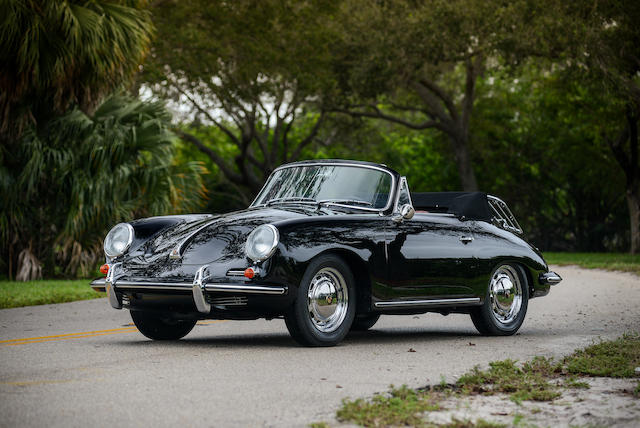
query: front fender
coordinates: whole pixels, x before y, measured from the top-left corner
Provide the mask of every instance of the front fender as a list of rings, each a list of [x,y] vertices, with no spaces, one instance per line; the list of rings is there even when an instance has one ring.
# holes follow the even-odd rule
[[[319,255],[331,252],[345,256],[346,260],[355,272],[361,274],[363,270],[370,278],[384,277],[386,266],[384,251],[384,228],[382,224],[377,228],[372,226],[370,221],[331,222],[322,221],[305,224],[298,224],[287,227],[279,227],[280,239],[278,249],[269,261],[269,272],[268,279],[275,282],[281,282],[293,288],[297,288],[310,262]]]

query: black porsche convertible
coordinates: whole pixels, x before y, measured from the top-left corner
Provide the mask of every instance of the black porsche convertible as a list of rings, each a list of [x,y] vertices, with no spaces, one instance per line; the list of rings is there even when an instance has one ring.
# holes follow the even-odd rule
[[[276,169],[248,209],[221,215],[187,215],[146,218],[116,225],[103,240],[107,263],[100,270],[107,276],[91,282],[93,289],[107,292],[110,305],[117,309],[127,308],[140,333],[154,340],[177,340],[188,334],[199,319],[269,319],[283,317],[290,334],[299,343],[310,346],[330,346],[339,343],[350,330],[367,330],[384,314],[468,313],[479,332],[486,335],[512,335],[522,326],[530,298],[546,295],[562,278],[549,270],[539,251],[523,239],[523,231],[504,201],[481,192],[410,193],[406,179],[385,165],[343,160],[314,160],[286,164]]]

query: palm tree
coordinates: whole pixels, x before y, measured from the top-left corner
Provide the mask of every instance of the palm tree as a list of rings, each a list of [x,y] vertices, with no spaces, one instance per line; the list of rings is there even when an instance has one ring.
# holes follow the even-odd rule
[[[29,124],[41,125],[47,120],[63,113],[71,106],[78,105],[84,112],[91,112],[103,98],[125,82],[138,68],[150,45],[153,28],[145,0],[0,0],[0,142],[7,144],[16,140]]]
[[[101,257],[101,242],[108,229],[117,222],[136,217],[188,211],[199,207],[205,193],[201,179],[203,168],[196,162],[177,164],[174,157],[175,137],[170,131],[170,116],[161,104],[140,101],[124,95],[116,95],[109,98],[97,108],[92,117],[76,109],[48,123],[42,133],[30,128],[26,130],[17,149],[11,153],[0,151],[0,192],[7,199],[0,207],[0,260],[10,260],[3,269],[11,276],[15,271],[21,274],[19,279],[26,280],[39,276],[43,265],[46,274],[87,275]],[[1,168],[8,163],[24,165],[22,169]],[[17,270],[12,268],[17,261]]]

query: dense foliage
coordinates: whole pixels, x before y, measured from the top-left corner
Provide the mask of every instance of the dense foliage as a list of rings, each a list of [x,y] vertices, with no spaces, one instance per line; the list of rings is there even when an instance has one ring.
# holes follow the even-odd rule
[[[158,36],[153,51],[145,65],[143,78],[147,87],[157,96],[173,101],[181,117],[197,127],[201,124],[216,127],[220,132],[199,132],[183,127],[177,131],[182,139],[194,145],[209,158],[226,179],[252,193],[256,193],[270,172],[281,163],[298,159],[304,149],[314,141],[326,118],[322,101],[332,82],[330,45],[335,38],[326,25],[331,19],[335,9],[331,1],[268,0],[231,2],[220,0],[161,1],[153,11],[158,30]],[[225,159],[225,146],[234,146],[233,160]],[[300,123],[306,124],[313,118],[312,125],[302,135]],[[294,139],[293,128],[299,128]],[[309,116],[310,109],[318,114]]]
[[[0,192],[0,273],[23,280],[45,276],[89,274],[101,257],[100,245],[102,237],[115,222],[137,216],[175,212],[196,207],[203,195],[201,180],[202,168],[192,163],[178,164],[174,162],[174,136],[169,130],[170,117],[160,103],[144,103],[122,95],[108,96],[123,86],[137,71],[150,46],[153,28],[147,2],[134,0],[63,1],[3,0],[0,4]]]
[[[0,8],[0,141],[7,143],[27,126],[40,123],[65,112],[70,106],[77,105],[85,111],[89,112],[98,105],[104,96],[120,86],[135,71],[150,45],[152,33],[152,22],[143,0],[100,0],[96,1],[76,0],[61,1],[19,0],[1,0]]]
[[[3,244],[2,259],[14,264],[17,255],[19,266],[2,266],[9,272],[25,278],[37,276],[43,261],[46,277],[56,273],[88,275],[101,257],[102,237],[114,223],[139,217],[191,210],[197,207],[204,193],[200,177],[203,171],[201,165],[193,162],[178,164],[174,162],[174,136],[168,129],[167,111],[159,103],[146,103],[115,95],[103,102],[91,117],[77,109],[49,122],[40,135],[31,129],[26,131],[17,150],[11,153],[2,152],[0,160],[5,167],[0,172],[0,190],[5,197],[0,213],[0,238]]]
[[[217,212],[246,207],[273,168],[284,162],[309,158],[351,158],[386,163],[407,176],[413,191],[482,190],[501,196],[513,207],[531,241],[544,250],[640,250],[640,169],[638,133],[640,103],[640,5],[630,0],[529,1],[403,0],[391,2],[302,0],[178,1],[111,0],[73,1],[0,0],[0,190],[4,199],[0,209],[0,275],[31,277],[83,273],[99,258],[99,243],[110,224],[133,217],[189,210]],[[128,88],[135,97],[121,95]]]

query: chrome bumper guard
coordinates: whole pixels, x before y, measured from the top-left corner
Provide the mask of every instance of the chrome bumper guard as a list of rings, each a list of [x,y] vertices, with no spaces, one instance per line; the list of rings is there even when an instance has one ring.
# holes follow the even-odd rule
[[[556,273],[552,271],[551,271],[544,273],[540,274],[539,279],[540,283],[544,284],[555,285],[562,281],[562,278]]]
[[[208,264],[199,268],[195,275],[192,283],[149,282],[141,281],[117,280],[122,274],[118,275],[118,270],[122,264],[117,262],[109,267],[108,275],[104,280],[98,279],[91,282],[91,286],[95,289],[100,289],[103,285],[111,305],[114,309],[122,309],[122,300],[118,297],[116,290],[122,291],[126,290],[133,291],[139,290],[158,291],[192,291],[194,302],[199,312],[209,314],[212,306],[206,301],[206,292],[223,292],[245,294],[276,295],[284,295],[289,288],[282,286],[269,286],[249,284],[207,283],[209,277]]]
[[[105,290],[107,294],[110,303],[113,308],[118,309],[122,309],[122,301],[117,295],[115,291],[115,284],[117,280],[117,269],[123,264],[119,263],[116,263],[109,267],[107,275],[105,279]]]

